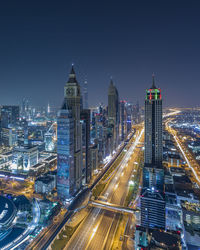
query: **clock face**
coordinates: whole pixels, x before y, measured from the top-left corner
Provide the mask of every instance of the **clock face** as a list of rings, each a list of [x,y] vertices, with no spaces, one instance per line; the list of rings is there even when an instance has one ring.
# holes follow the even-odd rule
[[[74,89],[72,88],[67,88],[66,93],[68,96],[73,96],[74,94]]]

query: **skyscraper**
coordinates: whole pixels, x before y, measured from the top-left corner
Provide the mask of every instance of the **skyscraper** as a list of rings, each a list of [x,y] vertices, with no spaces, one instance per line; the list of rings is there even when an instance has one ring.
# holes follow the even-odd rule
[[[89,151],[90,141],[90,110],[88,109],[85,109],[81,110],[81,115],[82,133],[82,144],[83,162],[82,174],[83,178],[83,183],[87,183],[90,181],[91,177],[91,172],[90,155]]]
[[[88,84],[86,80],[85,79],[83,90],[83,109],[88,109]]]
[[[18,123],[19,119],[19,106],[11,106],[3,105],[1,108],[1,127],[4,128],[12,127],[16,125]]]
[[[74,177],[75,169],[74,171],[75,166],[74,161],[74,120],[72,115],[72,111],[66,107],[65,104],[59,112],[57,120],[57,189],[58,197],[61,199],[69,199],[74,193],[75,175]]]
[[[160,88],[156,88],[154,75],[153,74],[152,82],[152,86],[151,88],[146,90],[145,111],[145,164],[151,164],[162,165],[162,154],[163,150],[162,143],[162,103],[161,90]]]
[[[127,116],[126,123],[126,131],[128,134],[131,130],[132,126],[132,119],[133,121],[132,117],[133,109],[133,104],[128,102],[126,102],[125,107]]]
[[[143,172],[143,188],[141,198],[141,225],[147,228],[165,228],[165,206],[164,183],[164,170],[162,164],[162,152],[163,148],[162,141],[162,104],[161,89],[157,88],[156,89],[154,76],[153,74],[152,88],[146,90],[145,111],[145,156]]]
[[[64,101],[60,115],[58,118],[58,126],[57,130],[58,136],[58,167],[57,186],[59,191],[61,185],[63,189],[66,184],[69,188],[69,192],[61,198],[69,198],[79,190],[81,186],[82,180],[82,149],[81,140],[82,134],[80,120],[80,111],[81,99],[80,86],[76,79],[76,74],[72,65],[71,71],[69,75],[69,79],[64,88]],[[59,122],[61,122],[60,127]],[[71,160],[70,156],[73,158]],[[63,195],[60,193],[61,197]],[[65,151],[63,154],[63,150]],[[64,126],[64,128],[61,127]]]
[[[114,85],[112,79],[111,79],[108,92],[108,124],[110,128],[112,137],[111,138],[111,152],[116,148],[119,142],[119,97],[117,88]]]
[[[23,97],[21,108],[21,116],[27,118],[28,118],[29,108],[29,103],[28,99],[24,98]]]
[[[120,132],[121,140],[122,142],[125,138],[127,133],[126,126],[127,121],[126,116],[125,101],[121,100],[120,103],[120,129],[121,127]]]

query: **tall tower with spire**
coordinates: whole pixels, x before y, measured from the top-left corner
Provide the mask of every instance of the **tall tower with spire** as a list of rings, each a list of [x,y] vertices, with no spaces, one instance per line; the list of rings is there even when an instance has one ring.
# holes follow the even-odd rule
[[[151,164],[162,165],[162,156],[163,152],[162,137],[162,102],[161,89],[156,87],[155,84],[155,77],[153,73],[152,78],[152,86],[151,88],[146,90],[145,111],[145,164]]]
[[[155,77],[153,74],[152,79],[152,84],[151,88],[146,90],[145,111],[145,158],[143,170],[143,188],[141,198],[141,225],[146,228],[158,228],[165,229],[165,205],[164,182],[164,170],[162,164],[162,154],[163,150],[162,137],[162,102],[161,89],[155,86]]]
[[[80,86],[77,81],[76,76],[73,65],[72,66],[68,80],[64,88],[64,100],[60,115],[58,118],[58,126],[57,130],[58,135],[58,179],[58,183],[61,183],[61,187],[63,182],[68,185],[69,192],[64,197],[60,191],[60,196],[63,198],[69,198],[80,189],[81,185],[82,171],[82,155],[81,136],[82,136],[80,120],[80,113],[81,99]],[[63,177],[63,172],[65,176],[66,172],[68,175]],[[64,158],[62,155],[64,151]],[[63,166],[61,168],[59,164]],[[59,190],[63,190],[60,187]],[[63,165],[63,160],[65,162]],[[65,181],[67,177],[67,182]],[[61,170],[59,173],[59,169]]]

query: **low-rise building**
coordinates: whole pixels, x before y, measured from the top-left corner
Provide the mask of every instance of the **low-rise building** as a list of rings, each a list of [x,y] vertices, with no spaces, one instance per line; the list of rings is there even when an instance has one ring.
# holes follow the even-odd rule
[[[42,176],[36,179],[35,184],[35,192],[38,193],[45,194],[49,194],[56,186],[56,180],[53,176],[47,175],[43,175],[45,176]]]
[[[29,171],[30,167],[31,167],[38,163],[38,150],[37,146],[30,146],[26,147],[22,146],[24,147],[16,147],[13,151],[12,168],[13,169],[18,169],[22,168],[24,172],[25,171]]]
[[[136,226],[135,239],[135,249],[138,250],[144,249],[159,250],[163,249],[176,250],[180,250],[181,248],[181,241],[180,232],[178,231],[168,231],[153,229],[146,230],[146,228],[140,226]]]

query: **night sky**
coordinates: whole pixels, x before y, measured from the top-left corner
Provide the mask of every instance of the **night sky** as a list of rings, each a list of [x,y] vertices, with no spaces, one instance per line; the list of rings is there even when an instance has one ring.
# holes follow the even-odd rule
[[[145,89],[151,86],[151,74],[155,73],[157,85],[162,89],[165,106],[199,106],[200,78],[200,1],[167,0],[109,1],[90,1],[82,0],[50,1],[38,0],[30,1],[0,1],[0,104],[19,104],[23,97],[29,98],[34,105],[58,105],[62,103],[64,93],[63,89],[72,63],[74,63],[78,81],[82,84],[85,78],[88,80],[89,105],[95,105],[101,102],[107,105],[107,93],[111,75],[118,89],[121,98],[134,102],[138,101],[143,105]]]

